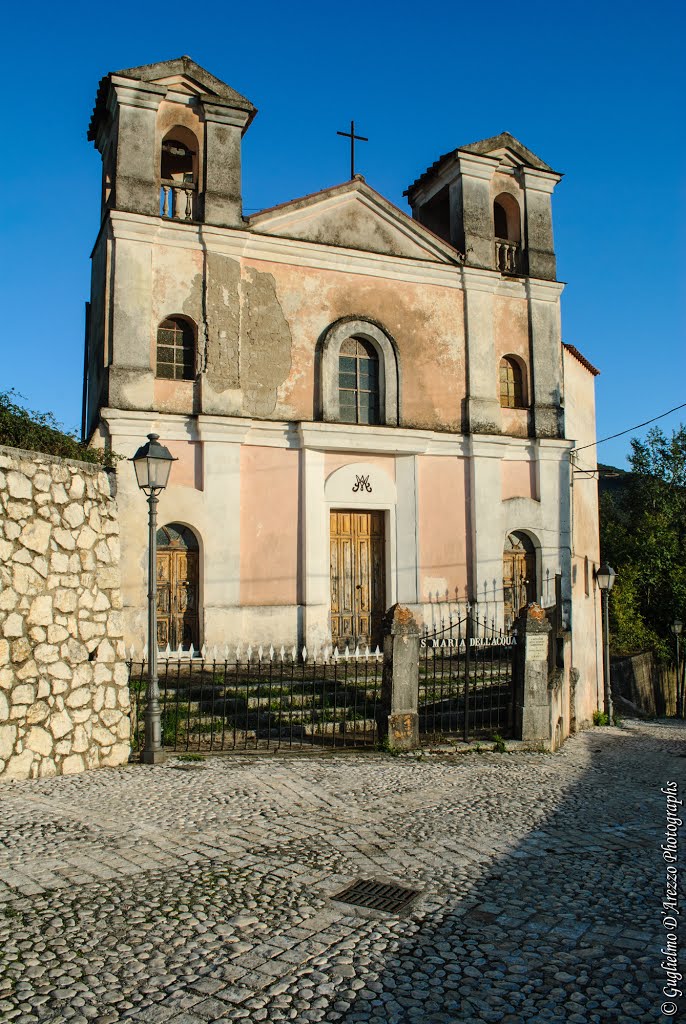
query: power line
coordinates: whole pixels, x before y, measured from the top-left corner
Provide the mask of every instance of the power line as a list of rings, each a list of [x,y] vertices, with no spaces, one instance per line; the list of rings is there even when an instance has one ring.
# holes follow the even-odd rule
[[[686,407],[686,403],[681,404],[649,420],[615,434],[602,439],[587,445],[572,449],[576,452],[589,448],[619,437],[638,429],[665,417],[673,412]]]

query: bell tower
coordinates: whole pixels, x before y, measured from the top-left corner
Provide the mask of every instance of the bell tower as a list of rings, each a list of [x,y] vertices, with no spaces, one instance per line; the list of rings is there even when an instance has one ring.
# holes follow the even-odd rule
[[[559,297],[563,286],[557,282],[552,223],[551,196],[561,176],[506,131],[494,137],[462,147],[441,156],[406,192],[414,217],[464,254],[463,273],[468,374],[464,427],[471,433],[496,434],[523,430],[536,437],[558,438],[564,435]],[[496,308],[501,300],[526,298],[530,350],[523,354],[522,367],[528,382],[528,423],[514,425],[502,411],[502,402],[494,387],[501,357],[507,355],[507,343],[500,339],[500,353],[494,340]]]

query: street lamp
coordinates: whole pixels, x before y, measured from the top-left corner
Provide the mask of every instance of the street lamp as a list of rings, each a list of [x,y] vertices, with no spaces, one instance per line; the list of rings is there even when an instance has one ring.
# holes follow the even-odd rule
[[[613,586],[616,574],[613,568],[604,562],[596,572],[596,580],[601,591],[603,612],[604,674],[605,707],[609,725],[613,725],[613,710],[611,690],[609,644],[609,613],[608,609],[609,599],[609,593]]]
[[[681,620],[676,618],[670,628],[676,639],[676,689],[677,703],[676,712],[678,717],[684,718],[684,691],[683,680],[680,679],[680,638],[683,628],[683,624]]]
[[[148,610],[148,677],[146,695],[145,726],[145,742],[141,757],[142,762],[151,764],[160,763],[164,758],[161,740],[161,714],[159,700],[159,686],[157,672],[157,607],[156,541],[158,496],[167,485],[172,463],[176,461],[166,447],[159,443],[159,435],[150,433],[146,444],[140,447],[132,459],[139,488],[148,496],[149,511]]]

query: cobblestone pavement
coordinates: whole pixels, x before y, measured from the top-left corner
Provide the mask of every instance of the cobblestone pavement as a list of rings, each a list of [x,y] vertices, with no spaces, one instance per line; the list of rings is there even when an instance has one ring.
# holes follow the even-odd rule
[[[666,804],[659,788],[680,775],[686,731],[680,724],[627,722],[622,728],[598,729],[573,737],[559,754],[368,755],[226,757],[195,765],[131,766],[51,779],[3,784],[0,792],[0,1020],[18,1022],[172,1022],[176,1024],[266,1020],[368,1022],[531,1021],[653,1021],[662,1019],[660,957],[665,870],[660,851]],[[401,917],[360,910],[330,898],[356,877],[398,881],[421,890],[420,898]]]

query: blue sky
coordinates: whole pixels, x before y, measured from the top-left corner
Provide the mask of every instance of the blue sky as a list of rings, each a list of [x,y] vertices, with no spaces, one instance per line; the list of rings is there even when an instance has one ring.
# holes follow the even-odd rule
[[[171,1],[159,5],[12,4],[4,20],[5,171],[2,208],[3,300],[0,388],[16,387],[31,408],[53,411],[68,427],[80,424],[84,305],[89,293],[89,254],[98,230],[100,159],[85,135],[99,79],[106,72],[186,54],[252,100],[260,111],[244,140],[243,189],[246,210],[261,208],[332,185],[349,177],[348,143],[335,134],[353,119],[370,142],[358,145],[358,169],[377,190],[404,209],[403,191],[440,153],[507,129],[564,176],[553,200],[559,278],[568,283],[562,300],[563,336],[603,371],[597,382],[598,438],[612,434],[686,401],[683,282],[686,253],[683,39],[686,28],[683,3],[483,4],[352,3],[328,7],[320,3],[190,4]],[[623,466],[629,437],[599,446],[599,460]],[[667,431],[686,421],[685,409],[661,421]]]

